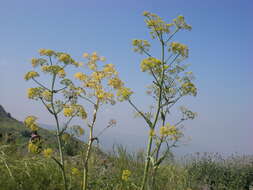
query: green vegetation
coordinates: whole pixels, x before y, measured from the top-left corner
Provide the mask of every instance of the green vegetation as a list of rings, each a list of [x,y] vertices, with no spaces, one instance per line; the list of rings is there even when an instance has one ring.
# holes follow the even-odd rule
[[[248,190],[253,181],[253,156],[232,156],[226,159],[217,154],[199,154],[187,156],[180,161],[175,161],[171,153],[159,168],[155,189],[174,190],[201,190],[205,187],[215,190]],[[0,132],[1,136],[0,151],[0,190],[11,190],[15,189],[24,190],[61,190],[65,188],[62,182],[61,172],[54,161],[50,159],[46,159],[39,155],[28,153],[27,146],[30,137],[30,133],[22,123],[6,115],[0,115]],[[119,146],[110,153],[104,153],[97,148],[93,149],[89,163],[90,173],[90,179],[87,185],[88,189],[97,190],[135,190],[140,189],[145,158],[145,152],[139,152],[130,154],[123,147]],[[66,156],[66,166],[67,180],[69,184],[69,190],[76,190],[80,189],[83,177],[82,168],[82,159],[87,147],[82,147],[80,142],[76,139],[72,138],[70,142],[65,144],[64,152]],[[55,139],[54,132],[39,128],[39,133],[42,137],[48,139],[44,142],[50,142],[46,146],[51,145],[52,149],[57,150]],[[130,172],[125,172],[125,176],[121,174],[126,170]],[[78,147],[72,146],[78,143]],[[12,135],[8,136],[9,132]]]
[[[183,159],[184,163],[180,163],[167,159],[164,164],[160,166],[155,189],[174,190],[201,190],[205,187],[216,190],[244,190],[249,189],[249,185],[253,180],[253,157],[233,156],[224,160],[220,155],[195,155],[189,156]],[[24,156],[20,157],[19,153],[14,145],[0,145],[0,190],[11,190],[15,189],[24,190],[59,190],[64,189],[61,173],[55,162],[50,159],[45,159],[41,156],[28,154]],[[144,164],[145,156],[143,152],[131,154],[126,151],[123,147],[118,147],[112,153],[104,154],[104,156],[96,156],[92,154],[90,163],[90,179],[88,183],[88,189],[97,190],[136,190],[141,187],[142,175]],[[81,171],[83,167],[79,164],[82,162],[80,155],[66,157],[66,172],[70,190],[79,190],[82,182],[83,175]],[[126,181],[123,177],[122,173],[127,168],[130,173]]]

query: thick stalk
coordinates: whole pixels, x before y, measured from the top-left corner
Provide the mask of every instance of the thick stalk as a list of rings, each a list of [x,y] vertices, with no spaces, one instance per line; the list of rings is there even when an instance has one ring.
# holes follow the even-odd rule
[[[161,41],[162,51],[161,59],[162,63],[162,73],[159,86],[159,94],[158,101],[157,110],[154,122],[152,128],[153,129],[154,129],[157,123],[161,108],[162,94],[162,88],[164,80],[164,72],[165,74],[164,65],[164,43],[161,37],[160,43]],[[147,149],[146,155],[147,157],[147,161],[146,161],[144,170],[143,179],[142,183],[141,190],[144,190],[146,186],[148,174],[149,169],[150,165],[150,156],[152,145],[152,136],[149,136],[149,139]]]
[[[141,190],[145,190],[144,189],[146,185],[147,180],[147,176],[149,168],[150,162],[150,155],[152,144],[153,139],[151,135],[150,135],[148,140],[147,151],[146,156],[147,154],[147,159],[145,165],[142,184]]]
[[[91,153],[92,145],[92,144],[94,140],[93,133],[94,125],[97,117],[97,113],[99,105],[99,100],[97,100],[96,104],[94,106],[93,120],[91,125],[89,126],[90,128],[89,140],[87,149],[85,158],[84,163],[83,180],[83,188],[81,189],[86,190],[87,190],[88,179],[89,165],[88,166]]]
[[[157,165],[154,167],[152,178],[152,189],[154,190],[155,188],[156,179],[156,175],[159,165]],[[163,140],[163,136],[160,140],[159,144],[158,144],[156,153],[155,158],[155,163],[157,164],[157,163],[159,156],[160,151]],[[162,117],[162,123],[163,127],[165,125],[166,117],[166,113],[162,115],[164,115],[164,117]],[[163,107],[161,112],[164,113],[163,111]]]
[[[83,190],[86,190],[87,188],[88,177],[88,173],[89,169],[88,164],[89,159],[92,145],[93,139],[92,140],[93,136],[93,129],[90,129],[90,134],[89,139],[88,146],[86,154],[86,157],[84,162],[83,181]]]
[[[54,86],[56,78],[56,73],[55,75],[54,73],[53,78],[51,89],[52,95],[51,100],[51,104],[53,112],[54,117],[56,122],[57,132],[57,139],[59,154],[60,156],[61,170],[64,183],[64,189],[67,190],[67,183],[65,171],[64,160],[62,148],[62,144],[60,132],[60,127],[59,123],[58,116],[54,107]]]
[[[159,166],[155,166],[153,171],[152,178],[152,190],[154,190],[155,189],[156,175],[158,167]],[[155,163],[158,161],[160,149],[161,147],[162,142],[161,140],[158,146],[155,158]]]

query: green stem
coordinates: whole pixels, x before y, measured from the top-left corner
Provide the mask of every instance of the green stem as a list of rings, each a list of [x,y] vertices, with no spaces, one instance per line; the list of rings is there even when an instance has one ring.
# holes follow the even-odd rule
[[[155,165],[154,170],[152,176],[152,189],[156,189],[155,188],[156,175],[158,167],[156,166]],[[159,157],[159,154],[162,142],[162,139],[161,139],[158,146],[156,153],[155,160],[155,162],[156,164]]]
[[[83,180],[83,185],[82,189],[85,190],[87,190],[88,181],[89,165],[88,166],[91,153],[92,146],[93,140],[94,142],[93,131],[94,127],[97,116],[97,112],[99,107],[99,99],[97,99],[97,101],[95,105],[94,106],[94,111],[92,124],[90,126],[90,130],[88,146],[86,153],[85,159],[84,162]]]
[[[150,155],[152,144],[153,139],[151,135],[149,137],[147,149],[147,161],[146,161],[144,170],[143,179],[142,183],[141,190],[144,190],[146,185],[147,180],[147,176],[149,168],[150,162]]]
[[[56,74],[54,74],[53,77],[51,89],[52,94],[51,103],[52,108],[54,117],[56,122],[57,132],[57,139],[58,147],[60,158],[61,167],[60,168],[62,173],[62,177],[64,182],[64,188],[65,190],[69,189],[67,187],[67,183],[65,169],[63,153],[62,148],[62,144],[60,131],[60,127],[57,113],[56,112],[54,106],[54,86],[56,78]]]
[[[83,190],[86,190],[87,189],[88,179],[88,173],[89,169],[88,164],[90,156],[92,146],[93,138],[93,128],[91,128],[90,131],[89,141],[87,150],[86,155],[86,157],[84,163],[84,169],[83,173],[84,171],[83,180]]]
[[[162,48],[161,52],[162,52],[161,58],[162,64],[162,74],[160,79],[159,90],[159,96],[158,101],[157,110],[154,122],[153,121],[152,129],[154,129],[157,123],[161,108],[162,93],[163,89],[162,86],[163,86],[165,70],[164,69],[164,45],[165,45],[163,40],[162,39],[162,35],[160,39],[160,40]],[[152,145],[152,136],[149,136],[149,138],[146,155],[147,157],[147,159],[145,165],[141,190],[144,190],[146,186],[148,174],[149,169],[150,165],[150,156]]]

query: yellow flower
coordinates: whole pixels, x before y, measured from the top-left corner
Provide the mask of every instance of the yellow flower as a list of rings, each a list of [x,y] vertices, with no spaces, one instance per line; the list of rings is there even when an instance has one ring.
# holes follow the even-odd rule
[[[59,55],[61,56],[58,57],[59,61],[61,61],[65,63],[69,63],[67,62],[71,61],[71,59],[70,55],[63,53]]]
[[[172,140],[176,140],[182,136],[182,134],[175,126],[171,125],[169,124],[170,123],[166,124],[166,126],[161,126],[160,129],[160,135],[164,137],[171,136]]]
[[[182,92],[184,95],[189,94],[195,96],[197,95],[197,89],[193,83],[191,82],[186,82],[182,84],[181,88]]]
[[[72,168],[71,171],[72,175],[77,176],[79,176],[81,174],[78,168]]]
[[[107,64],[105,65],[104,66],[103,70],[105,74],[105,75],[110,76],[114,74],[115,76],[117,73],[115,69],[113,64]]]
[[[29,99],[33,99],[39,97],[41,93],[41,88],[28,88],[27,93]]]
[[[117,94],[119,101],[123,101],[129,99],[129,98],[133,92],[130,90],[130,88],[123,87],[117,90]]]
[[[100,60],[99,59],[99,57],[96,52],[93,52],[91,56],[91,60],[94,61]]]
[[[43,150],[43,154],[46,158],[50,158],[52,156],[53,152],[54,151],[50,148],[45,149]]]
[[[37,131],[39,127],[38,126],[36,123],[37,117],[33,116],[29,116],[25,118],[24,122],[25,126],[29,128],[33,131]]]
[[[84,107],[80,105],[76,105],[76,109],[78,112],[78,114],[77,115],[83,119],[86,119],[87,118],[87,114],[84,108],[82,108]]]
[[[41,67],[41,68],[43,72],[47,72],[53,74],[57,74],[62,70],[64,69],[58,65],[53,65],[47,66],[45,65]]]
[[[31,61],[32,67],[36,67],[39,63],[38,59],[34,58],[33,57]]]
[[[65,71],[63,70],[65,69],[60,69],[62,70],[59,70],[58,74],[60,78],[64,78],[66,75]]]
[[[161,126],[160,129],[160,135],[163,136],[167,136],[167,130],[166,126]]]
[[[49,68],[50,67],[45,65],[41,67],[41,70],[45,72],[47,72]]]
[[[35,144],[31,142],[29,142],[28,147],[28,152],[34,153],[38,154],[40,152],[40,148]]]
[[[186,24],[185,19],[184,21],[184,16],[180,15],[175,19],[173,19],[174,23],[175,24],[177,28],[182,29],[191,30],[192,28],[190,25]]]
[[[50,56],[55,55],[55,52],[53,50],[47,49],[41,49],[40,48],[39,53],[41,56],[45,55],[46,56]]]
[[[37,131],[38,129],[38,125],[34,123],[29,126],[29,127],[31,130],[32,131]]]
[[[155,67],[157,67],[161,65],[161,61],[158,59],[151,57],[144,59],[141,63],[141,70],[144,72],[148,70],[153,69]]]
[[[128,181],[128,180],[131,175],[131,171],[127,170],[123,170],[122,173],[122,178],[121,176],[122,180],[127,181]]]
[[[41,95],[42,95],[43,98],[47,101],[51,101],[52,97],[52,93],[50,91],[46,90],[44,91],[43,91]]]
[[[149,51],[150,43],[146,40],[142,40],[134,39],[133,41],[132,39],[132,44],[134,47],[133,51],[134,50],[136,52],[138,52],[142,54],[143,52],[147,52]]]
[[[118,77],[116,77],[109,79],[108,84],[108,85],[113,87],[114,89],[118,89],[122,87],[124,84]]]
[[[105,57],[100,57],[100,61],[104,61],[102,62],[106,61],[106,58]]]
[[[73,116],[74,110],[72,107],[68,106],[66,107],[64,107],[63,112],[64,116],[69,117]]]
[[[155,132],[154,128],[153,130],[152,128],[149,133],[149,135],[153,137],[154,136],[156,135]]]
[[[171,46],[171,49],[173,53],[181,55],[183,57],[188,57],[188,54],[189,50],[187,46],[183,44],[176,42],[172,42],[170,46]]]
[[[103,78],[105,77],[105,76],[104,72],[99,71],[101,72],[95,71],[97,72],[93,72],[91,75],[91,76],[94,80],[99,81]]]
[[[88,58],[89,56],[89,54],[88,53],[84,53],[83,56],[84,58]]]
[[[28,81],[29,80],[32,78],[38,77],[40,75],[36,72],[34,71],[30,71],[25,75],[24,79]]]
[[[86,75],[81,72],[77,72],[74,76],[75,78],[81,80],[81,81],[86,79],[88,77]]]
[[[98,89],[97,91],[96,89],[95,95],[96,95],[98,99],[102,99],[105,98],[105,94],[106,95],[104,91],[102,89]]]
[[[26,126],[29,126],[35,123],[38,118],[34,116],[29,116],[25,118],[24,123]]]
[[[87,64],[87,65],[91,70],[95,71],[97,68],[96,62],[92,61],[89,61]]]
[[[143,16],[148,16],[149,14],[149,12],[145,11],[143,12]]]

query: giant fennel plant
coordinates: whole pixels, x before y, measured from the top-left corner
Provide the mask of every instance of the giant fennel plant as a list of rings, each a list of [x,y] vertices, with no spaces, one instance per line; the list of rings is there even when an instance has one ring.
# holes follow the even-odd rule
[[[145,22],[150,32],[152,39],[158,41],[160,48],[160,57],[155,57],[151,52],[151,43],[146,40],[133,39],[132,43],[134,47],[134,51],[143,55],[146,56],[140,63],[141,71],[150,75],[153,80],[152,84],[148,88],[147,92],[153,99],[153,105],[151,105],[151,111],[145,112],[139,109],[137,105],[129,97],[128,101],[135,110],[145,121],[149,130],[149,134],[146,155],[146,161],[144,169],[143,180],[141,186],[141,190],[146,189],[148,183],[151,189],[155,189],[156,174],[160,165],[170,153],[172,148],[175,147],[183,136],[182,126],[182,122],[189,119],[193,119],[197,114],[184,107],[180,108],[182,112],[182,116],[178,122],[174,123],[168,120],[172,107],[185,96],[196,96],[197,92],[197,89],[192,81],[194,78],[191,71],[186,72],[187,65],[183,61],[188,58],[189,50],[187,46],[181,43],[172,40],[178,32],[185,30],[191,30],[192,27],[186,23],[183,16],[179,16],[170,23],[166,23],[163,19],[155,14],[145,11],[143,14],[145,18]]]

